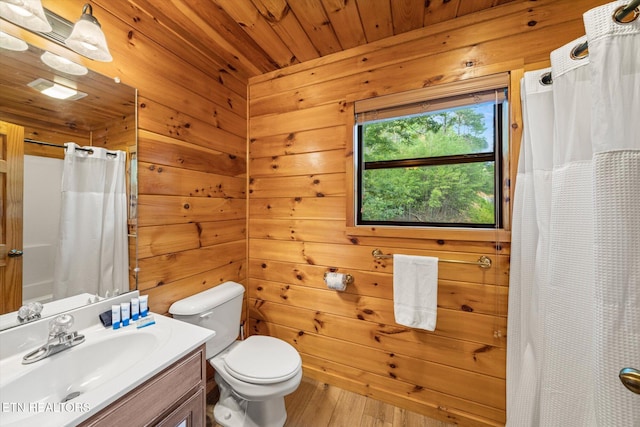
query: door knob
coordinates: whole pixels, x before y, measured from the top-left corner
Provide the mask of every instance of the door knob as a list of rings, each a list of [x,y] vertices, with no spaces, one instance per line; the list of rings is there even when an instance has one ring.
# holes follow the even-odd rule
[[[619,372],[619,377],[624,386],[631,391],[636,394],[640,394],[640,371],[636,369],[632,368],[624,368]]]
[[[15,249],[11,249],[8,253],[8,257],[20,257],[23,255],[23,251],[22,251]]]

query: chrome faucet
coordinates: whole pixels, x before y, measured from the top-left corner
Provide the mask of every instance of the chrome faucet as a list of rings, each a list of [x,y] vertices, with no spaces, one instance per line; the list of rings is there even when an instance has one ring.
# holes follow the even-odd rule
[[[39,361],[84,342],[85,337],[76,331],[70,332],[70,329],[74,322],[73,316],[69,314],[64,314],[58,316],[50,322],[49,330],[49,334],[46,344],[24,356],[22,363],[27,364],[33,363]]]
[[[17,319],[20,324],[26,323],[41,318],[41,313],[43,309],[43,305],[38,302],[31,302],[31,303],[21,306],[18,312]]]

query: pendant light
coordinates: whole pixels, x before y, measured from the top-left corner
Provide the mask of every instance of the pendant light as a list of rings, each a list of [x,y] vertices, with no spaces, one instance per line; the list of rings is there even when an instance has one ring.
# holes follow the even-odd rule
[[[88,73],[88,69],[82,65],[78,64],[67,59],[61,56],[45,51],[41,56],[41,61],[45,64],[54,69],[63,73],[78,76],[85,75]]]
[[[93,15],[92,6],[89,4],[85,4],[82,10],[82,14],[78,21],[76,22],[70,35],[64,42],[69,48],[86,57],[97,61],[108,62],[112,61],[112,57],[107,46],[106,38],[97,19]]]
[[[46,32],[52,31],[52,27],[47,20],[40,0],[0,0],[0,16],[5,19],[31,31]]]
[[[28,44],[24,41],[1,31],[0,32],[0,48],[9,50],[14,51],[26,51],[28,48]]]

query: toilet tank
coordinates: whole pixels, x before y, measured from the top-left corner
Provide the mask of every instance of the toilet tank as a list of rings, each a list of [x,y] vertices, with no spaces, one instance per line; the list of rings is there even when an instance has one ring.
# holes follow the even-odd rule
[[[236,340],[239,334],[244,288],[241,284],[234,282],[226,282],[217,286],[183,299],[174,302],[169,309],[169,313],[176,319],[197,325],[215,331],[216,335],[206,342],[206,358],[210,359],[226,348]]]

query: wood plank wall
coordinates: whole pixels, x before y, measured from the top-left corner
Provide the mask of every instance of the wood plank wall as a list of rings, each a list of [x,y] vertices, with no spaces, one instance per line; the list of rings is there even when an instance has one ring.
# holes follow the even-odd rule
[[[151,4],[144,1],[91,0],[94,15],[100,22],[108,40],[113,62],[105,64],[77,58],[91,69],[108,76],[119,77],[122,82],[138,89],[138,179],[139,185],[138,230],[139,286],[141,294],[149,294],[151,310],[165,314],[172,302],[228,280],[244,283],[246,275],[246,143],[247,79],[226,68],[226,64],[206,63],[196,50],[176,47],[177,38],[165,26],[170,23],[153,15]],[[80,14],[85,0],[43,0],[44,7],[73,22]]]
[[[251,333],[273,335],[289,342],[302,353],[305,374],[430,416],[465,425],[502,425],[505,421],[506,324],[510,244],[509,232],[401,232],[357,229],[348,226],[352,185],[353,101],[501,72],[511,72],[511,178],[513,183],[520,136],[519,79],[525,70],[547,66],[550,51],[584,34],[581,13],[604,2],[582,0],[572,1],[520,1],[284,69],[249,79],[249,321]],[[433,255],[441,258],[473,260],[483,253],[493,259],[494,265],[488,272],[477,267],[440,263],[437,330],[433,333],[402,327],[394,322],[392,295],[392,261],[372,259],[371,252],[377,247],[388,253]],[[322,279],[326,270],[353,274],[355,281],[343,294],[327,289]]]
[[[521,1],[355,49],[250,80],[247,97],[247,80],[219,64],[210,64],[191,49],[179,49],[179,41],[153,13],[151,3],[145,0],[118,1],[96,0],[91,2],[108,38],[114,62],[106,64],[84,61],[88,67],[139,89],[139,148],[140,172],[139,247],[141,292],[149,294],[152,310],[164,313],[173,301],[230,279],[248,285],[252,332],[268,333],[293,343],[302,353],[307,375],[423,413],[468,425],[501,425],[504,421],[505,323],[509,245],[505,237],[493,240],[412,238],[406,236],[355,235],[345,226],[347,206],[347,159],[351,140],[350,117],[353,100],[504,71],[518,77],[525,70],[547,65],[549,51],[583,34],[581,13],[603,1]],[[483,276],[472,268],[442,267],[439,324],[436,333],[408,330],[393,324],[390,263],[373,261],[369,252],[378,246],[387,253],[400,252],[470,259],[488,251],[499,262],[494,271]],[[356,281],[348,292],[337,294],[324,288],[321,274],[332,268],[355,275]],[[85,0],[43,1],[45,7],[73,21],[79,15]],[[247,148],[247,98],[250,102],[249,210],[246,206]],[[513,124],[519,126],[517,101],[512,103]],[[517,99],[518,87],[512,87],[512,95]]]

